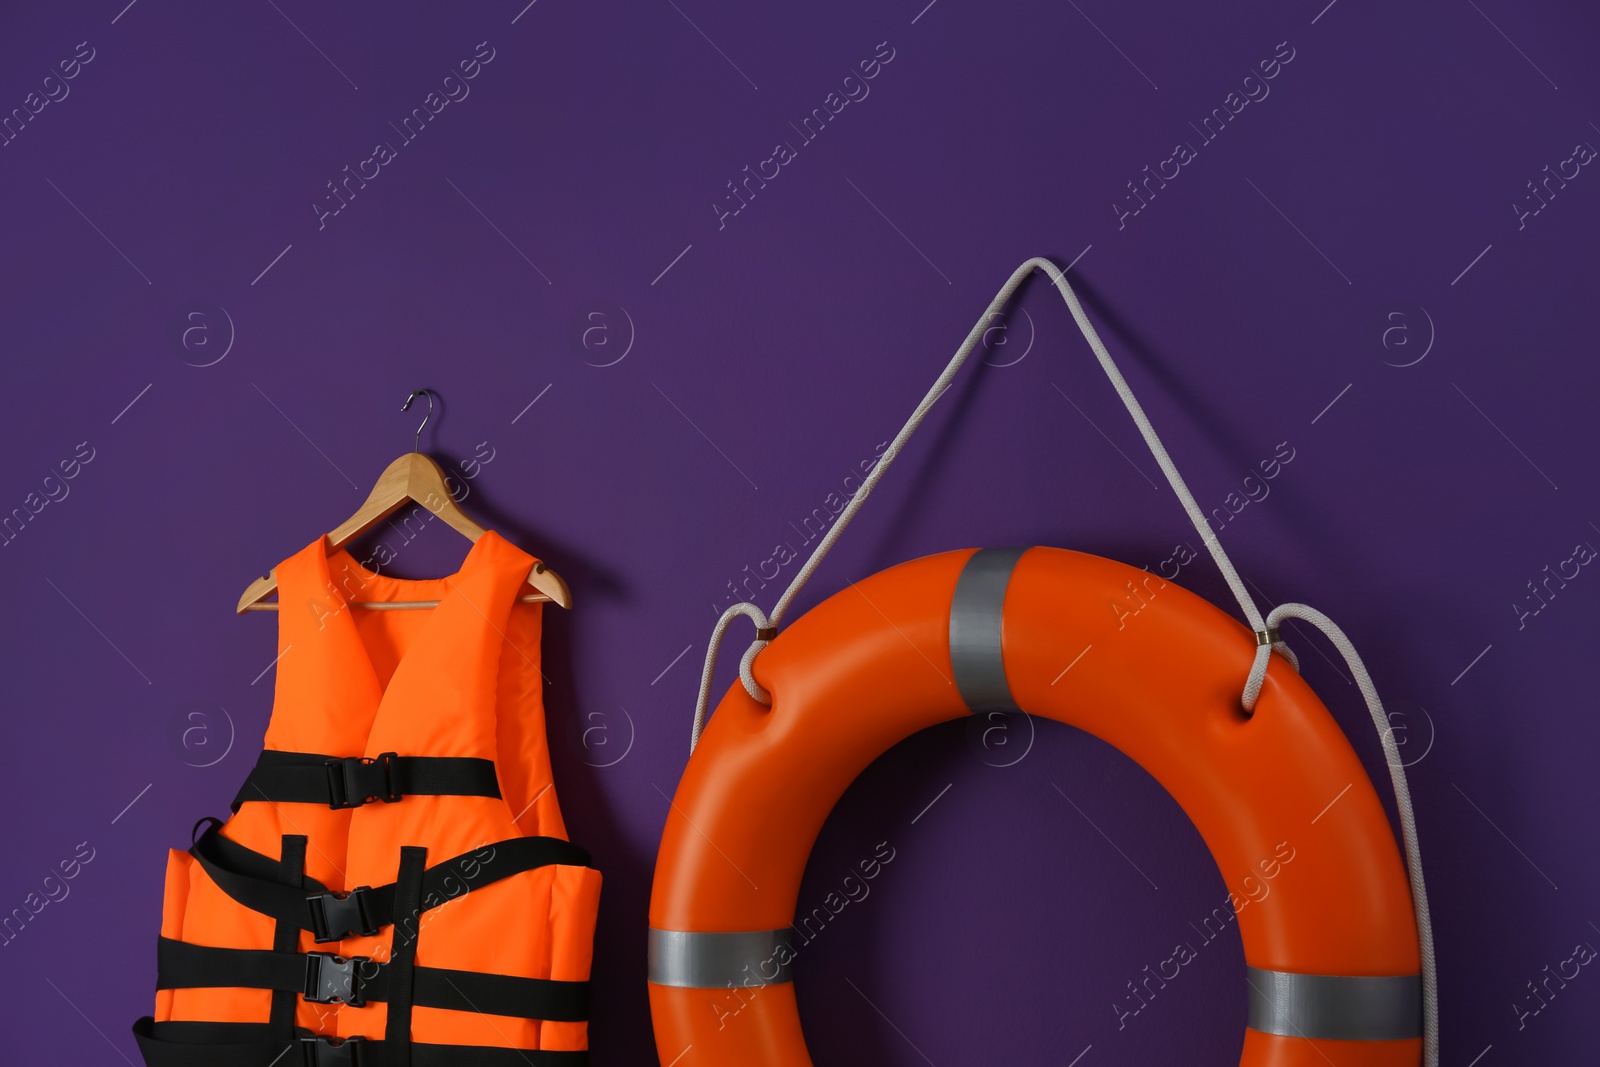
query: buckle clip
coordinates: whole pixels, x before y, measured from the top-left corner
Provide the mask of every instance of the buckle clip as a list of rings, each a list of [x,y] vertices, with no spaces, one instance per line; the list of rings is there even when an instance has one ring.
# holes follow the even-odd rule
[[[379,932],[379,925],[374,921],[367,904],[368,886],[361,886],[347,893],[331,892],[311,895],[306,898],[310,911],[314,941],[319,944],[338,941],[354,935],[373,936]]]
[[[305,1067],[361,1067],[362,1060],[360,1050],[366,1039],[356,1036],[340,1039],[319,1035],[299,1038]]]
[[[404,798],[393,786],[393,760],[398,757],[396,752],[385,752],[374,758],[354,757],[327,760],[325,764],[329,787],[329,807],[335,809],[358,808],[375,799],[388,803],[397,802]]]
[[[360,993],[358,966],[371,962],[370,958],[355,956],[347,958],[331,953],[314,953],[306,953],[307,964],[303,995],[306,1002],[324,1004],[341,1004],[360,1008],[367,1003]]]

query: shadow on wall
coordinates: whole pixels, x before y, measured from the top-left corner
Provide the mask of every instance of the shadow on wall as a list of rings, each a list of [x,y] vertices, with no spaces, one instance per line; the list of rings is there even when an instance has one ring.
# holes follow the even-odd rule
[[[1263,447],[1263,436],[1275,438],[1289,432],[1282,424],[1261,426],[1258,433],[1245,433],[1246,422],[1218,417],[1214,412],[1193,402],[1194,391],[1173,369],[1174,361],[1159,358],[1145,338],[1088,281],[1077,279],[1073,285],[1092,321],[1113,339],[1107,346],[1126,374],[1130,360],[1154,381],[1168,402],[1184,411],[1201,435],[1230,461],[1235,469],[1251,473]],[[1286,524],[1303,529],[1317,529],[1317,518],[1296,505],[1292,496],[1280,495],[1294,522]],[[1182,455],[1175,455],[1174,460],[1186,478],[1192,474]],[[1085,355],[1092,359],[1085,346]]]
[[[552,769],[560,796],[563,814],[573,840],[590,852],[604,879],[595,939],[590,1049],[598,1061],[633,1059],[654,1046],[648,1026],[639,1025],[649,1019],[643,934],[654,865],[654,847],[641,851],[631,848],[618,813],[600,786],[601,769],[583,757],[582,746],[570,742],[583,734],[584,679],[573,670],[572,621],[568,612],[553,608],[544,614],[541,668],[547,680],[544,703]],[[629,601],[631,590],[618,573],[570,545],[554,539],[498,506],[488,491],[478,486],[471,503],[476,517],[556,568],[584,604],[596,600]]]

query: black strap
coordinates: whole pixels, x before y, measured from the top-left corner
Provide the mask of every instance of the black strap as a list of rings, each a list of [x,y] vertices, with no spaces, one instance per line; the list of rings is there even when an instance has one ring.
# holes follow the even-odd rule
[[[319,754],[264,750],[230,806],[235,814],[246,801],[262,801],[323,804],[333,808],[354,808],[374,800],[395,802],[407,795],[455,795],[499,798],[501,794],[493,760],[465,757],[400,756],[392,752],[373,757],[336,757]]]
[[[279,879],[283,884],[301,891],[308,837],[301,835],[283,835],[281,841]],[[275,990],[272,997],[270,1024],[277,1033],[287,1036],[293,1031],[297,1000],[292,990]],[[275,926],[273,948],[279,952],[292,952],[297,948],[300,930],[290,923],[278,921]]]
[[[284,1057],[277,1067],[303,1067],[283,1054],[287,1046],[298,1039],[285,1037],[273,1032],[270,1024],[250,1023],[174,1022],[157,1023],[150,1017],[143,1017],[134,1024],[133,1033],[147,1067],[220,1067],[223,1063],[233,1067],[271,1067],[274,1057]]]
[[[369,936],[394,923],[396,912],[396,886],[358,887],[345,894],[334,894],[308,876],[304,881],[305,889],[293,889],[276,880],[277,863],[229,839],[213,828],[206,830],[190,851],[219,888],[235,901],[251,909],[312,932],[319,944],[359,935]],[[422,876],[418,914],[443,904],[471,890],[522,872],[549,865],[590,866],[589,854],[566,840],[546,837],[520,837],[498,842],[427,867]]]
[[[195,830],[199,830],[201,825],[208,824],[207,829],[192,839],[191,853],[202,844],[206,845],[207,851],[230,871],[242,877],[262,881],[277,881],[281,871],[280,862],[236,842],[219,832],[224,824],[219,820],[209,817],[196,824]],[[303,875],[301,884],[305,889],[326,892],[326,886],[308,875]]]
[[[212,987],[269,989],[323,1003],[343,1003],[359,1006],[368,1001],[391,1001],[394,978],[390,965],[359,957],[346,958],[326,953],[219,948],[163,938],[159,939],[157,989]],[[589,1005],[589,983],[535,978],[420,966],[414,968],[413,1002],[421,1006],[559,1022],[587,1021]]]
[[[589,983],[585,981],[564,981],[435,968],[417,967],[415,978],[415,1003],[419,1005],[559,1022],[581,1022],[589,1019]]]
[[[400,1067],[389,1041],[354,1038],[338,1043],[301,1029],[290,1039],[271,1036],[265,1024],[184,1022],[159,1023],[147,1016],[134,1024],[133,1031],[147,1067]],[[498,1046],[411,1044],[410,1067],[588,1067],[588,1052],[517,1049]]]
[[[386,1018],[385,1041],[389,1048],[389,1061],[396,1067],[414,1067],[410,1032],[414,997],[415,958],[422,913],[422,884],[426,865],[427,849],[415,846],[403,846],[396,879],[395,910],[396,920],[391,942],[389,969],[391,986]]]
[[[283,991],[299,991],[306,986],[309,956],[293,952],[212,947],[161,937],[158,941],[157,964],[157,989],[217,987],[269,989]],[[371,999],[379,999],[376,981],[361,982],[364,991],[372,990]],[[367,963],[368,968],[379,966]]]

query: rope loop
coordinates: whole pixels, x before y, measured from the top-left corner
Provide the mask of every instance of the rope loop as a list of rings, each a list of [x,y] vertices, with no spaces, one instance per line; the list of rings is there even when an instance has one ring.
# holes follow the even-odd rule
[[[724,611],[715,624],[708,647],[699,688],[691,738],[691,754],[697,745],[703,729],[716,663],[727,628],[734,618],[742,615],[751,619],[757,631],[757,637],[741,659],[740,674],[741,680],[751,697],[761,703],[770,705],[771,697],[754,679],[750,666],[756,654],[770,642],[767,634],[776,634],[775,624],[758,605],[748,602],[742,602],[732,605]]]
[[[1247,715],[1253,715],[1263,686],[1272,653],[1277,652],[1287,660],[1297,673],[1300,669],[1298,657],[1281,637],[1278,627],[1272,620],[1274,615],[1269,615],[1267,624],[1255,632],[1256,645],[1254,658],[1240,700],[1241,707]]]

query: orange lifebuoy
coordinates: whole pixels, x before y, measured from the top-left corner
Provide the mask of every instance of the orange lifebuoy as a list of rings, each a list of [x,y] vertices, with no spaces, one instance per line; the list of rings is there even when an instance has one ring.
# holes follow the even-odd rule
[[[876,757],[916,730],[975,712],[1021,710],[1079,727],[1116,746],[1161,781],[1196,824],[1229,885],[1237,885],[1284,841],[1306,842],[1274,881],[1274,907],[1240,911],[1249,1007],[1241,1067],[1416,1067],[1424,1051],[1418,930],[1405,868],[1379,798],[1355,753],[1323,704],[1287,663],[1274,659],[1253,716],[1239,707],[1239,679],[1249,670],[1256,642],[1250,631],[1207,602],[1142,570],[1095,556],[1053,548],[954,551],[905,563],[852,586],[805,614],[755,658],[752,670],[773,701],[768,709],[736,683],[723,699],[687,767],[667,817],[650,905],[649,994],[660,1062],[686,1067],[810,1067],[791,982],[794,908],[808,855],[825,818],[849,784]],[[1126,599],[1131,587],[1148,605],[1133,619],[1119,619],[1105,604]]]

